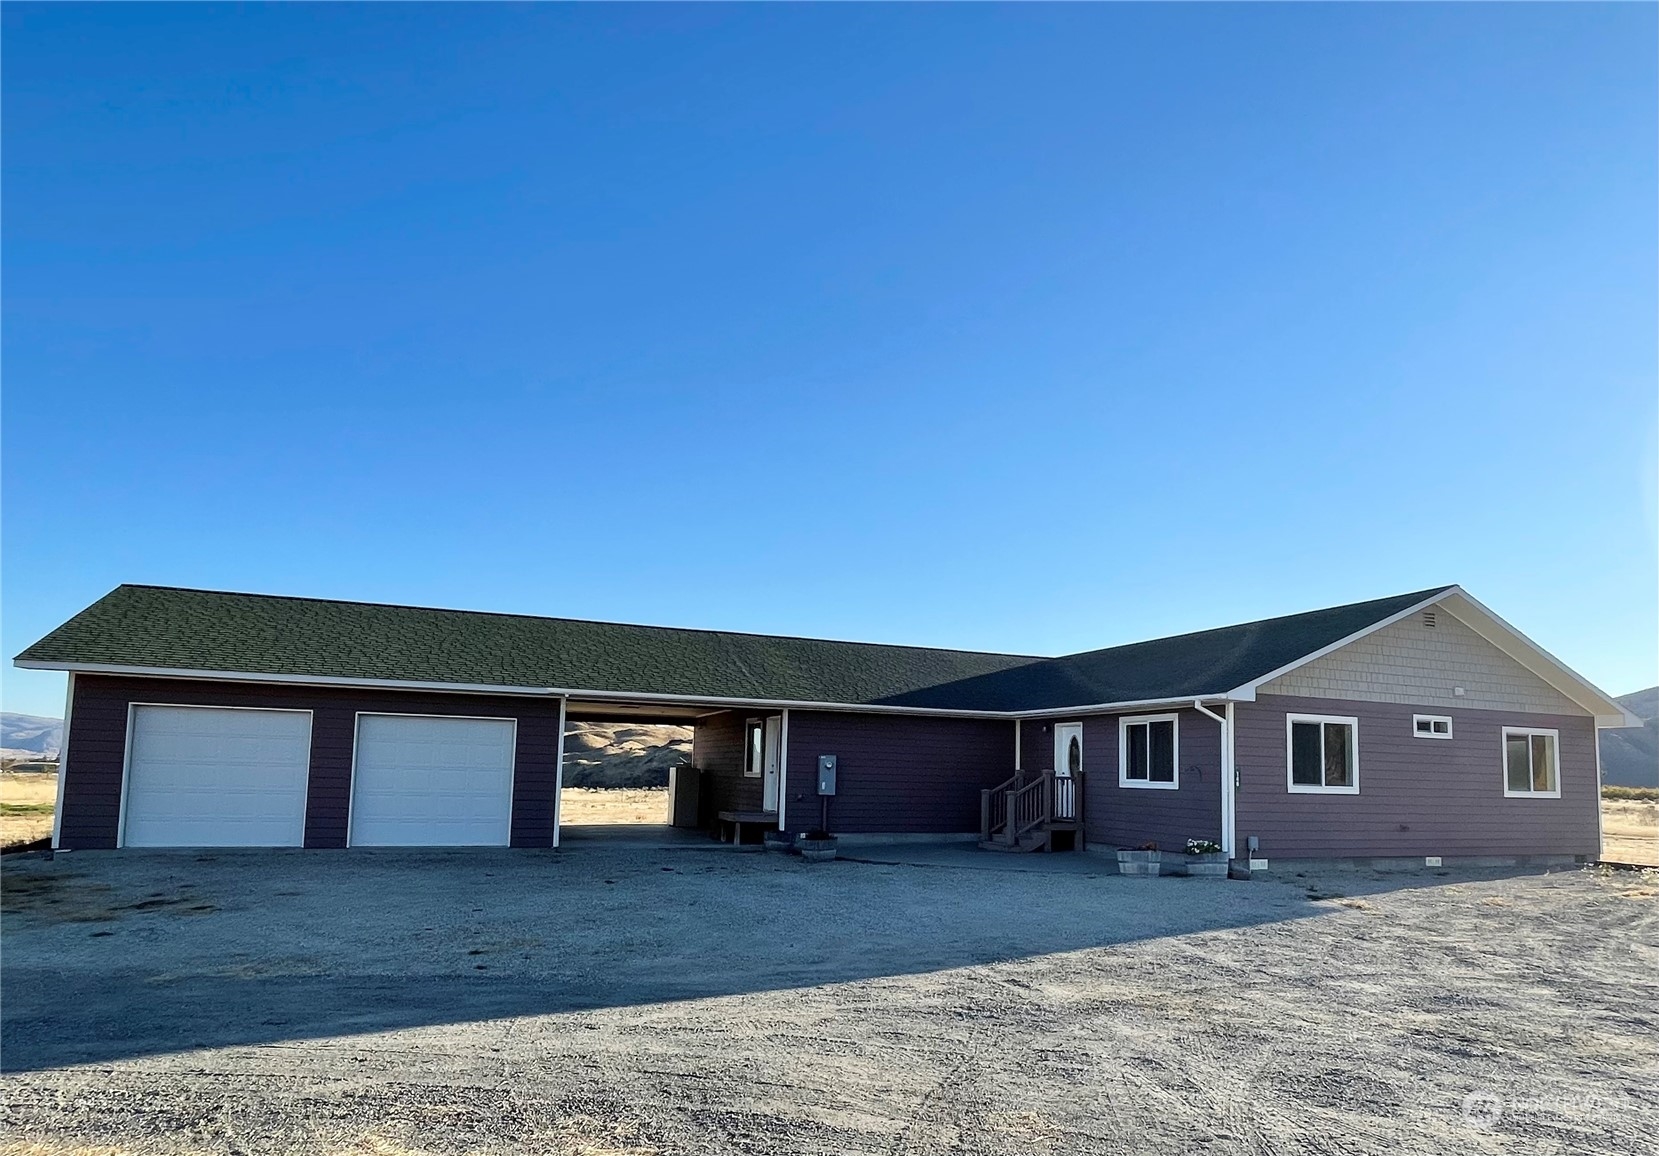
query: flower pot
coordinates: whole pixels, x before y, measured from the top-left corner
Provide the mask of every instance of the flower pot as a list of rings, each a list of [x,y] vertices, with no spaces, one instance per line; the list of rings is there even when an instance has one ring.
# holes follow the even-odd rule
[[[1163,852],[1155,850],[1121,850],[1117,852],[1119,871],[1121,875],[1148,876],[1156,876],[1162,873]]]
[[[1223,852],[1186,855],[1186,871],[1189,876],[1215,878],[1228,878],[1228,856]]]
[[[817,838],[803,836],[795,841],[795,845],[804,860],[810,863],[826,862],[835,859],[837,854],[837,840],[833,836]]]

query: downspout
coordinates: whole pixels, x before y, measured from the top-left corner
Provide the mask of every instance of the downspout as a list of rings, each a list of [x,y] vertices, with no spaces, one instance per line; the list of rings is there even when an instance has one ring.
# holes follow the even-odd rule
[[[1013,769],[1017,774],[1021,769],[1021,760],[1022,756],[1021,749],[1022,744],[1021,729],[1021,720],[1017,717],[1014,721],[1014,756]]]
[[[1223,851],[1231,859],[1234,854],[1236,792],[1234,748],[1235,727],[1234,704],[1230,700],[1223,705],[1224,713],[1218,714],[1198,700],[1193,700],[1194,709],[1218,722],[1221,728],[1221,843]]]

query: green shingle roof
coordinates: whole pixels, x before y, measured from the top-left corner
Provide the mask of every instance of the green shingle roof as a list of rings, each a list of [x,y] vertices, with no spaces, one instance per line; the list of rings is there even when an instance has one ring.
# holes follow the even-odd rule
[[[963,710],[1015,711],[1220,694],[1286,665],[1451,587],[1057,658],[862,643],[124,584],[19,654],[18,661],[51,666],[97,666],[576,691]]]

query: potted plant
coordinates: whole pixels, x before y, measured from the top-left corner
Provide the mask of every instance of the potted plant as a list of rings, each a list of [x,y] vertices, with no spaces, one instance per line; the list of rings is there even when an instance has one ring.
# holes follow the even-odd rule
[[[1219,844],[1212,840],[1204,839],[1188,839],[1186,846],[1187,861],[1186,865],[1187,873],[1192,876],[1223,878],[1228,877],[1228,858]]]
[[[796,847],[805,861],[814,863],[835,860],[837,853],[837,838],[832,834],[822,830],[811,830],[800,836],[796,841]]]
[[[1149,842],[1136,849],[1119,849],[1117,853],[1119,870],[1121,875],[1158,876],[1162,871],[1162,854],[1155,842]]]

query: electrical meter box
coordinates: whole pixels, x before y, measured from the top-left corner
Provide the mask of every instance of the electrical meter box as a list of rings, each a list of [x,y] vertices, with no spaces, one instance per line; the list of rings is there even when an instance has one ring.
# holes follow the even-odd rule
[[[818,774],[817,793],[821,796],[832,796],[836,794],[837,769],[837,755],[819,755],[818,760]]]

